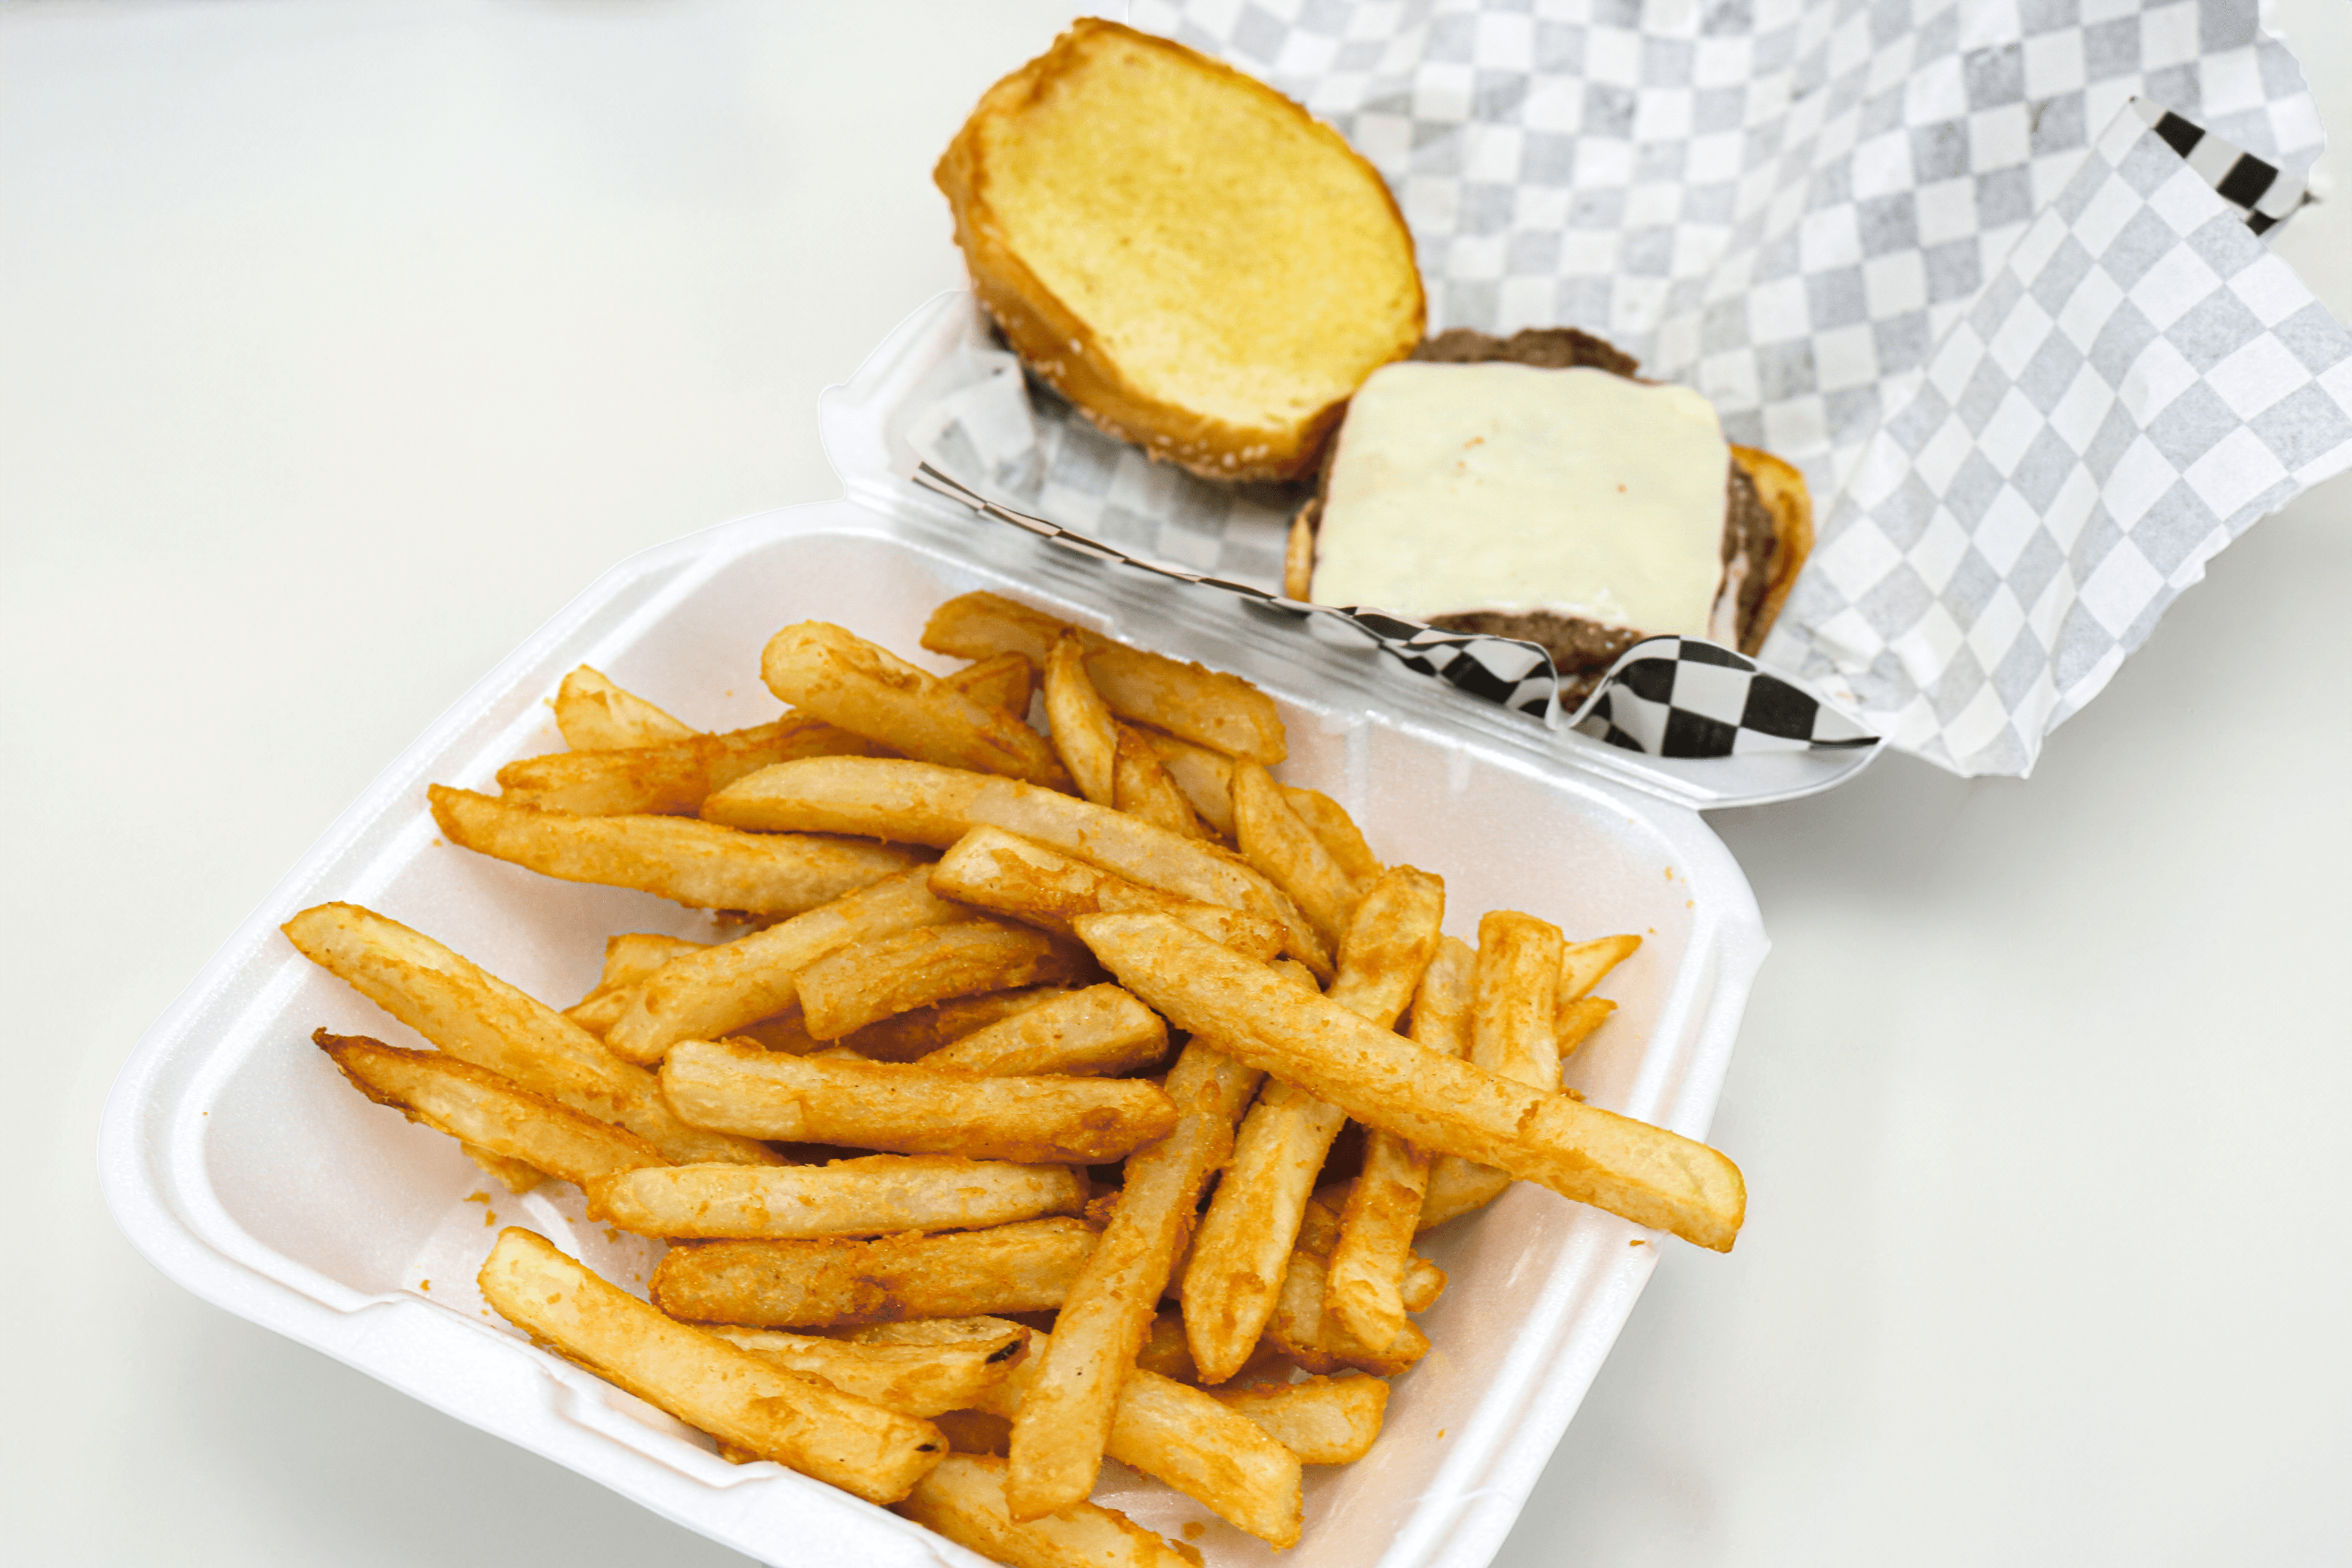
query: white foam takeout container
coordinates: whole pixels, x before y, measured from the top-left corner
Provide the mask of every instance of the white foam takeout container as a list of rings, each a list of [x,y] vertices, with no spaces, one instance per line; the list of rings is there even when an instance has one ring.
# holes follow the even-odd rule
[[[424,803],[429,781],[488,789],[501,763],[562,747],[544,700],[583,661],[712,729],[761,722],[778,710],[757,678],[761,647],[783,624],[825,617],[913,657],[929,608],[970,588],[998,590],[1137,644],[1243,673],[1277,698],[1290,731],[1286,777],[1334,795],[1381,853],[1445,877],[1451,931],[1471,938],[1482,910],[1521,907],[1560,923],[1572,937],[1639,931],[1643,947],[1601,987],[1620,1010],[1569,1064],[1568,1078],[1591,1102],[1704,1137],[1766,938],[1746,879],[1671,779],[1402,673],[1366,650],[1237,612],[1230,595],[1171,584],[961,516],[892,479],[887,446],[937,301],[825,405],[826,436],[852,499],[752,516],[637,555],[604,574],[463,697],[381,775],[296,866],[142,1041],[113,1089],[100,1130],[100,1178],[118,1223],[151,1262],[194,1292],[578,1472],[732,1548],[778,1564],[976,1564],[982,1560],[877,1508],[771,1464],[730,1465],[703,1436],[527,1342],[485,1310],[472,1279],[499,1224],[526,1225],[639,1292],[658,1248],[585,1222],[577,1191],[555,1184],[518,1200],[486,1179],[451,1141],[362,1100],[308,1041],[314,1026],[417,1045],[407,1029],[296,953],[276,928],[311,903],[352,900],[417,928],[554,1005],[566,1005],[594,984],[605,936],[628,930],[709,936],[709,919],[643,894],[554,881],[440,842]],[[1286,1564],[1476,1567],[1496,1551],[1654,1268],[1664,1237],[1525,1184],[1422,1241],[1452,1283],[1423,1322],[1436,1348],[1395,1386],[1381,1442],[1358,1465],[1308,1470],[1305,1535]],[[1188,1525],[1210,1564],[1267,1563],[1275,1555],[1183,1497],[1107,1462],[1097,1499],[1179,1540]]]

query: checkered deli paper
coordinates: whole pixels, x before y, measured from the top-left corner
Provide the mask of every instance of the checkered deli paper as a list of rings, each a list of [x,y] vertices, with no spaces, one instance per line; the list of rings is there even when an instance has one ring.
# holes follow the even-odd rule
[[[1435,330],[1568,325],[1597,332],[1714,401],[1732,440],[1764,447],[1804,469],[1822,520],[1815,550],[1749,680],[1727,696],[1716,674],[1753,666],[1686,639],[1642,644],[1571,722],[1621,744],[1663,753],[1854,742],[1872,733],[1962,774],[2025,774],[2047,733],[2097,693],[2215,552],[2305,488],[2352,464],[2352,339],[2259,236],[2293,212],[2322,140],[2315,109],[2292,56],[2258,28],[2252,0],[2144,5],[2128,0],[1142,0],[1129,18],[1269,80],[1340,130],[1386,176],[1414,234]],[[910,438],[933,469],[1118,552],[1265,595],[1279,584],[1284,530],[1299,491],[1198,481],[1094,430],[997,354],[972,353],[971,376],[917,418]],[[1555,719],[1541,654],[1511,643],[1432,663],[1428,672]],[[1806,726],[1741,723],[1759,679],[1814,705]],[[1411,664],[1414,628],[1357,611],[1358,625]]]

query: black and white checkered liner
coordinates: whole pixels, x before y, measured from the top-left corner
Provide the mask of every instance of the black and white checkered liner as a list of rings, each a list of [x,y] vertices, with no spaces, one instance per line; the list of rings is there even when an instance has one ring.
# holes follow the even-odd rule
[[[2135,98],[2132,107],[2140,118],[2229,204],[2242,211],[2252,231],[2261,235],[2294,212],[2306,197],[2302,183],[2284,178],[2275,166],[2150,100]]]
[[[2296,205],[2321,129],[2297,65],[2242,0],[1137,0],[1131,17],[1272,81],[1340,129],[1386,176],[1414,234],[1435,328],[1570,325],[1599,332],[1717,405],[1728,435],[1800,465],[1824,519],[1820,545],[1764,653],[1906,749],[1962,773],[2025,773],[2049,730],[2094,695],[2215,551],[2298,490],[2352,461],[2352,341],[2256,236]],[[974,453],[953,419],[915,443],[937,467],[1124,550],[1242,584],[1277,584],[1291,492],[1217,486],[1153,464],[1044,396],[1011,398],[1021,430]],[[1017,394],[1009,357],[983,371]]]
[[[1820,747],[1872,746],[1877,738],[1792,681],[1772,675],[1736,652],[1694,638],[1656,637],[1628,649],[1568,724],[1612,744],[1657,756],[1706,757]],[[1349,625],[1410,669],[1475,697],[1556,725],[1561,722],[1559,679],[1548,651],[1533,642],[1444,631],[1375,611],[1301,604],[1244,583],[1223,580],[1143,560],[1037,517],[1003,507],[925,462],[912,475],[916,483],[988,517],[1079,552],[1176,580],[1213,587],[1297,616],[1322,616]]]

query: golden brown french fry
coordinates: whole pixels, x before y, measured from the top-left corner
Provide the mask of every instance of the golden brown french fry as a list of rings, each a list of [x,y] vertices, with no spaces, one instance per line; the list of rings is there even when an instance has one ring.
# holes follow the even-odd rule
[[[987,1455],[957,1452],[950,1455],[919,1482],[894,1511],[950,1541],[1011,1568],[1198,1568],[1197,1561],[1118,1512],[1087,1501],[1062,1512],[1028,1522],[1014,1522],[1006,1510],[1003,1494],[1005,1461]]]
[[[1559,995],[1563,1005],[1586,996],[1612,970],[1639,949],[1643,938],[1628,934],[1569,944],[1563,949],[1559,982]]]
[[[626,748],[687,738],[697,732],[650,702],[618,687],[600,672],[583,664],[564,678],[551,704],[558,726],[569,746],[583,752]]]
[[[908,1415],[929,1419],[974,1405],[1003,1380],[1029,1337],[1029,1331],[1017,1324],[993,1320],[1000,1326],[993,1335],[922,1343],[869,1343],[717,1324],[703,1331],[786,1371],[821,1378],[842,1392]]]
[[[1181,1312],[1161,1311],[1153,1316],[1136,1358],[1136,1366],[1189,1384],[1197,1382],[1197,1374],[1183,1332]]]
[[[1065,1350],[1040,1356],[1028,1413],[1016,1423],[1013,1445],[1017,1499],[1024,1511],[1050,1511],[1087,1494],[1094,1484],[1123,1380],[1134,1361],[1192,1226],[1204,1185],[1232,1154],[1234,1122],[1259,1078],[1219,1053],[1211,1039],[1189,1042],[1163,1085],[1180,1115],[1172,1132],[1129,1158],[1120,1198],[1106,1227],[1102,1245],[1079,1274],[1056,1321]]]
[[[1150,910],[1170,914],[1193,929],[1253,957],[1271,959],[1281,950],[1285,933],[1281,924],[1267,916],[1160,891],[996,827],[979,827],[961,837],[929,870],[933,892],[963,903],[1000,912],[1059,935],[1069,936],[1068,920],[1076,914],[1106,910]]]
[[[1097,1243],[1095,1232],[1076,1218],[1048,1218],[972,1231],[873,1240],[723,1241],[681,1244],[667,1249],[650,1281],[654,1301],[663,1311],[679,1320],[785,1328],[815,1328],[1053,1310],[1060,1305],[1080,1266]]]
[[[1244,857],[1297,903],[1326,941],[1336,946],[1346,931],[1361,891],[1303,821],[1293,812],[1265,769],[1254,762],[1241,761],[1233,769],[1233,795],[1237,842]]]
[[[645,1167],[669,1168],[651,1143],[620,1128],[583,1114],[484,1068],[436,1052],[404,1049],[363,1037],[340,1037],[320,1028],[312,1038],[358,1089],[376,1103],[401,1110],[412,1121],[460,1140],[468,1147],[521,1163],[533,1170],[583,1185]],[[753,1167],[729,1165],[716,1168],[759,1174]]]
[[[523,1162],[461,1142],[465,1153],[485,1173],[498,1180],[514,1194],[520,1196],[537,1188],[548,1179],[545,1173]]]
[[[967,1409],[946,1412],[932,1419],[950,1441],[951,1454],[1003,1457],[1009,1446],[1010,1422],[1002,1417]]]
[[[635,987],[671,959],[705,948],[707,943],[655,933],[623,933],[607,939],[604,966],[597,984],[573,1006],[564,1010],[564,1016],[594,1034],[603,1036],[633,1001]]]
[[[690,1127],[667,1106],[651,1072],[621,1060],[582,1027],[440,944],[399,923],[353,904],[330,903],[304,910],[281,928],[297,948],[450,1056],[482,1068],[596,1120],[614,1123],[646,1140],[672,1163],[726,1162],[775,1164],[779,1157],[760,1143]]]
[[[1329,1251],[1327,1310],[1337,1315],[1354,1339],[1384,1347],[1402,1330],[1406,1313],[1401,1285],[1421,1215],[1431,1167],[1429,1154],[1391,1132],[1373,1128],[1367,1131],[1363,1168],[1351,1188]],[[1410,1037],[1418,1045],[1457,1059],[1467,1055],[1472,1032],[1475,954],[1459,939],[1444,938],[1425,971],[1412,1004]]]
[[[506,1228],[478,1274],[483,1298],[495,1310],[555,1352],[722,1440],[878,1503],[901,1499],[945,1453],[945,1440],[933,1426],[843,1393],[822,1380],[784,1371],[664,1314],[602,1279],[530,1230]]]
[[[711,1042],[682,1042],[669,1052],[661,1072],[662,1091],[679,1115],[695,1124],[751,1137],[834,1144],[908,1153],[951,1152],[1022,1163],[1103,1163],[1165,1135],[1177,1122],[1177,1110],[1159,1087],[1147,1081],[1055,1077],[987,1077],[908,1065],[821,1060]]]
[[[1042,1074],[1117,1075],[1159,1060],[1167,1053],[1168,1040],[1164,1021],[1131,995],[1115,985],[1102,984],[1073,992],[978,1030],[923,1058],[925,1067],[998,1076],[1031,1076]]]
[[[1390,1384],[1378,1376],[1331,1377],[1317,1375],[1301,1382],[1224,1387],[1212,1391],[1213,1396],[1256,1424],[1307,1464],[1343,1464],[1362,1458],[1380,1436]]]
[[[1151,745],[1132,726],[1118,725],[1113,765],[1112,805],[1118,809],[1188,837],[1210,837],[1181,791],[1168,772]]]
[[[1324,1298],[1328,1262],[1318,1256],[1300,1249],[1289,1255],[1277,1304],[1265,1328],[1266,1338],[1309,1373],[1328,1373],[1347,1366],[1386,1378],[1405,1371],[1428,1352],[1429,1341],[1422,1330],[1408,1320],[1396,1336],[1382,1347],[1371,1347],[1353,1338],[1340,1322],[1326,1312]]]
[[[1569,1047],[1560,1044],[1563,1021],[1560,994],[1564,966],[1558,930],[1532,916],[1496,910],[1481,919],[1471,1059],[1478,1067],[1545,1092],[1559,1090],[1559,1063]],[[1434,1160],[1424,1190],[1421,1230],[1487,1204],[1507,1187],[1507,1174],[1448,1154]]]
[[[1340,1237],[1340,1222],[1354,1184],[1352,1179],[1319,1188],[1307,1205],[1300,1227],[1298,1249],[1327,1258]],[[1398,1286],[1406,1312],[1420,1312],[1433,1305],[1447,1283],[1445,1272],[1417,1253],[1407,1252]]]
[[[1507,1189],[1511,1177],[1497,1169],[1450,1155],[1440,1155],[1433,1160],[1416,1232],[1424,1232],[1449,1220],[1486,1206]]]
[[[1236,1058],[1284,1078],[1360,1120],[1436,1151],[1459,1155],[1718,1251],[1731,1247],[1744,1213],[1744,1186],[1736,1165],[1706,1144],[1561,1096],[1539,1091],[1427,1051],[1328,1001],[1297,993],[1252,963],[1164,918],[1148,913],[1080,916],[1074,927],[1119,981],[1179,1027],[1219,1037]]]
[[[939,678],[948,686],[988,708],[1003,710],[1017,720],[1024,720],[1037,686],[1037,668],[1024,655],[1009,652],[972,662],[961,669]]]
[[[845,832],[946,849],[975,827],[996,826],[1151,888],[1205,902],[1266,915],[1285,926],[1286,949],[1322,979],[1333,973],[1328,949],[1288,897],[1255,870],[1207,845],[1082,800],[1008,779],[921,763],[877,759],[828,758],[782,763],[743,780],[707,800],[703,815],[709,821],[763,831]]]
[[[1138,731],[1200,819],[1213,830],[1229,837],[1235,832],[1230,789],[1232,759],[1223,753],[1151,730]]]
[[[1352,818],[1336,801],[1316,790],[1285,784],[1280,791],[1285,801],[1358,889],[1367,888],[1386,869],[1373,853]]]
[[[830,1336],[845,1342],[868,1345],[966,1345],[977,1342],[1001,1347],[1008,1331],[1016,1331],[1024,1345],[1033,1331],[1005,1318],[986,1314],[975,1314],[960,1317],[913,1319],[863,1325],[835,1330]]]
[[[1065,630],[1047,651],[1044,670],[1044,704],[1052,742],[1081,795],[1095,804],[1111,806],[1117,740],[1115,721],[1086,673],[1082,646],[1073,634]]]
[[[1089,968],[1082,950],[1034,931],[992,921],[968,919],[961,923],[929,925],[841,945],[800,968],[795,981],[805,1029],[817,1039],[838,1039],[878,1020],[950,998],[1044,984],[1069,983]]]
[[[1129,1365],[1118,1387],[1104,1448],[1109,1456],[1192,1497],[1235,1526],[1281,1549],[1297,1542],[1302,1505],[1300,1459],[1262,1428],[1196,1388]],[[1034,1424],[1023,1419],[1035,1389],[1039,1360],[1050,1352],[1058,1332],[1032,1336],[1032,1354],[989,1391],[981,1405],[983,1410],[1013,1418],[1012,1451],[1005,1485],[1006,1511],[1015,1520],[1034,1520],[1057,1513],[1084,1497],[1059,1502],[1031,1494],[1022,1474],[1025,1438],[1034,1438]]]
[[[1562,940],[1557,928],[1531,915],[1497,910],[1481,917],[1475,972],[1472,1060],[1480,1068],[1543,1091],[1559,1088],[1559,1053],[1557,1029],[1558,991]]]
[[[931,895],[928,866],[901,870],[820,907],[728,943],[698,949],[674,958],[641,983],[604,1037],[607,1047],[625,1059],[651,1065],[679,1039],[716,1037],[782,1013],[797,1002],[799,973],[835,950],[924,927],[970,919],[970,911]]]
[[[1192,1354],[1203,1383],[1214,1384],[1234,1376],[1267,1328],[1318,1173],[1346,1118],[1343,1110],[1287,1082],[1268,1085],[1237,1134],[1234,1159],[1202,1223],[1183,1282],[1186,1328]],[[1384,875],[1360,900],[1340,948],[1339,971],[1328,999],[1383,1029],[1391,1027],[1411,999],[1440,942],[1444,900],[1441,879],[1402,865]],[[1236,779],[1255,764],[1237,764]]]
[[[933,613],[921,639],[925,649],[971,659],[1005,651],[1020,652],[1042,665],[1054,640],[1067,628],[1085,644],[1089,678],[1113,713],[1233,756],[1249,756],[1272,765],[1287,755],[1282,722],[1272,700],[1244,680],[1123,645],[992,594],[971,593],[949,601]]]
[[[1617,1004],[1607,999],[1588,996],[1561,1002],[1557,1016],[1556,1038],[1560,1058],[1564,1062],[1613,1012]]]
[[[781,720],[720,734],[692,734],[647,745],[551,753],[509,763],[496,774],[504,800],[583,815],[693,814],[709,793],[763,766],[804,756],[892,754],[878,743],[804,715],[790,715]]]
[[[1067,788],[1071,781],[1045,739],[1008,712],[976,701],[940,679],[830,623],[809,621],[785,627],[771,639],[761,656],[761,677],[772,692],[802,711],[881,742],[912,758],[1024,779],[1047,787]]]
[[[824,1166],[758,1167],[711,1164],[625,1172],[588,1185],[591,1217],[636,1234],[661,1238],[784,1238],[852,1237],[977,1228],[1082,1211],[1088,1198],[1085,1177],[1065,1166],[1014,1164],[940,1154],[910,1157],[887,1154],[837,1161]]]
[[[452,843],[562,879],[635,889],[692,907],[787,916],[815,907],[915,863],[917,857],[889,846],[803,836],[743,833],[691,819],[659,816],[586,816],[541,809],[436,784],[428,790],[436,820]]]
[[[911,1010],[862,1027],[836,1042],[872,1061],[912,1062],[996,1023],[1075,993],[1068,988],[1048,985],[1003,991],[946,1000],[929,1007]],[[811,1050],[823,1044],[804,1036]]]
[[[773,763],[814,755],[895,755],[889,747],[805,714],[789,714],[772,722],[716,735],[695,734],[609,750],[577,750],[513,762],[499,770],[497,780],[509,801],[585,815],[694,814],[709,793]],[[1034,681],[1033,668],[1019,654],[1007,654],[943,678],[946,684],[988,707],[1008,710],[1017,718],[1026,713]]]

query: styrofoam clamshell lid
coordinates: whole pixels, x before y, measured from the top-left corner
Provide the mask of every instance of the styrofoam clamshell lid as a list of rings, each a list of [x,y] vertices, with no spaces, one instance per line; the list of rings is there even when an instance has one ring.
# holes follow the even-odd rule
[[[1290,729],[1289,778],[1334,795],[1383,854],[1445,876],[1452,931],[1468,936],[1486,909],[1526,908],[1581,936],[1635,931],[1644,944],[1601,989],[1620,1009],[1569,1063],[1569,1081],[1594,1102],[1700,1137],[1706,1134],[1765,936],[1740,868],[1665,775],[1633,771],[1629,759],[1433,702],[1355,649],[1301,639],[1148,581],[878,490],[880,471],[853,480],[854,499],[746,518],[635,556],[606,574],[481,680],[387,769],[302,858],[140,1043],[109,1099],[99,1144],[102,1187],[125,1234],[157,1267],[197,1294],[587,1476],[705,1535],[779,1564],[977,1563],[981,1560],[881,1510],[770,1464],[729,1465],[704,1436],[525,1342],[484,1308],[472,1279],[499,1225],[526,1224],[625,1287],[641,1291],[656,1248],[586,1221],[578,1192],[556,1184],[518,1200],[486,1180],[453,1142],[354,1094],[308,1038],[314,1026],[415,1045],[411,1033],[295,952],[276,928],[302,907],[348,899],[415,927],[554,1005],[594,984],[605,936],[630,930],[711,937],[709,917],[626,890],[555,881],[442,843],[424,805],[428,781],[486,788],[503,762],[562,748],[544,700],[583,661],[713,730],[761,722],[777,710],[757,679],[760,648],[779,626],[821,616],[915,656],[923,619],[946,596],[980,587],[1007,594],[1113,635],[1247,675],[1276,698]],[[1359,1465],[1309,1469],[1305,1539],[1282,1560],[1296,1568],[1371,1563],[1475,1568],[1496,1550],[1651,1272],[1661,1237],[1521,1184],[1485,1212],[1423,1238],[1453,1283],[1423,1321],[1436,1348],[1396,1385],[1382,1443]],[[1273,1554],[1181,1496],[1107,1463],[1099,1498],[1180,1540],[1188,1525],[1212,1564],[1270,1562]],[[828,404],[828,437],[887,370],[879,362]]]

